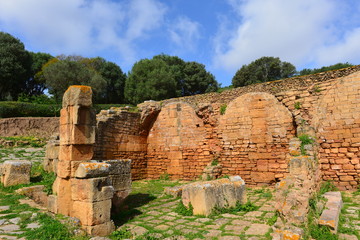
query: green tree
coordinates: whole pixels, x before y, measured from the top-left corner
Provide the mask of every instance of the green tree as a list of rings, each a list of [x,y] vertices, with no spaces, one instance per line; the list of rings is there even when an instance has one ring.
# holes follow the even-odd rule
[[[248,65],[243,65],[236,73],[232,80],[232,85],[235,87],[239,87],[262,82],[272,81],[293,76],[296,72],[295,66],[290,63],[286,62],[282,62],[279,58],[271,57],[262,57],[252,62]]]
[[[135,63],[130,72],[126,81],[125,86],[125,98],[131,103],[136,104],[142,102],[146,100],[160,100],[168,98],[176,97],[176,87],[177,85],[175,77],[171,70],[170,66],[163,60],[158,58],[152,59],[143,59]]]
[[[124,103],[124,87],[126,79],[126,76],[118,65],[112,62],[107,61],[100,57],[96,58],[85,58],[80,60],[80,62],[85,64],[88,67],[102,76],[102,77],[106,82],[106,87],[100,92],[96,96],[96,103]]]
[[[0,100],[11,99],[15,100],[19,94],[26,88],[26,80],[29,78],[31,61],[29,53],[25,49],[24,44],[18,39],[9,34],[4,32],[0,32]]]
[[[196,62],[187,62],[183,70],[184,75],[184,80],[181,85],[182,91],[182,96],[186,96],[203,93],[213,92],[218,90],[219,86],[218,82],[216,81],[214,76],[210,73],[206,71],[204,65]]]
[[[327,66],[322,67],[317,69],[318,68],[310,69],[306,68],[300,71],[299,74],[300,76],[305,75],[314,74],[327,71],[340,69],[350,67],[354,65],[347,62],[345,63],[338,63],[333,65]]]
[[[161,54],[155,56],[151,59],[144,59],[136,63],[129,74],[125,86],[125,96],[128,101],[135,104],[149,99],[156,100],[160,100],[168,98],[192,95],[207,92],[216,91],[219,86],[213,75],[206,71],[204,65],[196,62],[186,62],[178,57]],[[155,88],[151,86],[158,86]]]
[[[79,62],[65,59],[63,60],[50,60],[50,62],[44,65],[42,70],[44,78],[46,79],[46,85],[49,89],[49,93],[53,94],[57,101],[61,101],[62,96],[66,90],[70,85],[86,85],[91,86],[95,94],[102,92],[106,85],[106,80],[103,79],[101,75],[82,64]]]
[[[30,96],[35,95],[39,95],[43,94],[45,89],[46,89],[46,81],[42,74],[41,73],[43,65],[47,63],[50,59],[55,58],[49,54],[45,53],[37,52],[39,53],[29,52],[31,59],[30,77],[26,82],[26,89],[25,93]]]

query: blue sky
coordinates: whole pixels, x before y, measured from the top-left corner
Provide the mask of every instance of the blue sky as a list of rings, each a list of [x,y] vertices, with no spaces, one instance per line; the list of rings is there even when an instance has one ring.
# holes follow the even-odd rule
[[[0,31],[7,32],[20,39],[29,51],[50,53],[55,56],[60,54],[93,57],[99,56],[116,63],[127,73],[133,64],[143,58],[149,58],[161,53],[178,56],[187,61],[196,61],[205,65],[207,70],[214,74],[217,80],[224,86],[230,85],[235,72],[243,65],[263,56],[274,56],[294,64],[299,69],[320,67],[341,62],[360,64],[360,0],[207,0],[54,0],[0,0]]]

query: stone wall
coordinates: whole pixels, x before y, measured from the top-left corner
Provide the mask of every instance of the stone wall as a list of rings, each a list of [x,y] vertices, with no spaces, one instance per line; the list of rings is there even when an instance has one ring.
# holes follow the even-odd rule
[[[200,176],[206,166],[213,161],[222,164],[222,175],[240,175],[250,185],[272,184],[282,180],[288,174],[289,150],[289,140],[305,132],[315,136],[320,145],[315,156],[321,167],[324,180],[332,180],[342,189],[355,189],[359,181],[360,169],[359,159],[360,135],[360,65],[350,68],[249,86],[219,93],[213,93],[166,100],[160,103],[149,102],[141,104],[142,114],[119,112],[112,117],[107,117],[104,123],[98,122],[100,139],[96,143],[101,143],[96,152],[104,151],[102,156],[95,155],[99,158],[119,158],[129,158],[133,160],[135,178],[158,178],[165,173],[175,178],[194,179]],[[153,108],[158,103],[160,114],[154,114],[149,118],[144,117],[147,104]],[[142,119],[146,119],[146,131],[144,131]],[[219,112],[226,107],[225,114]]]
[[[98,160],[125,159],[133,159],[131,168],[132,172],[132,178],[137,179],[146,178],[146,169],[147,165],[146,158],[146,136],[140,135],[140,114],[124,111],[103,110],[97,117],[96,143],[94,146],[94,155],[93,159]]]
[[[295,132],[292,115],[289,110],[280,103],[274,96],[267,93],[248,93],[237,98],[228,105],[225,114],[220,117],[219,128],[222,149],[221,156],[221,162],[223,166],[223,174],[230,175],[239,175],[249,184],[266,183],[270,184],[275,183],[277,179],[283,178],[288,168],[286,160],[289,140],[294,136]]]
[[[49,138],[55,133],[59,132],[59,117],[20,117],[18,118],[8,118],[0,119],[0,136],[6,137],[13,136],[32,136],[36,137]]]

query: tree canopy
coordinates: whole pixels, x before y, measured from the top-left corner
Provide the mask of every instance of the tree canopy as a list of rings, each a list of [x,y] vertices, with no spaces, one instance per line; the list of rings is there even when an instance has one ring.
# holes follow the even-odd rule
[[[219,85],[212,74],[206,71],[205,66],[196,62],[187,62],[176,56],[171,56],[162,54],[154,56],[152,59],[143,59],[136,63],[134,65],[128,76],[125,87],[125,98],[131,103],[135,104],[147,100],[162,100],[168,98],[179,97],[214,91],[218,89]]]
[[[296,72],[295,66],[288,62],[283,62],[277,57],[262,57],[252,62],[248,65],[243,65],[236,73],[232,80],[232,85],[235,87],[239,87],[262,82],[272,81],[284,78],[292,77]]]
[[[118,103],[123,102],[123,90],[126,77],[119,66],[100,57],[94,58],[85,58],[78,56],[66,56],[63,55],[51,60],[44,64],[40,73],[45,80],[50,93],[54,95],[57,100],[60,101],[63,94],[70,85],[86,85],[91,86],[94,92],[94,98],[97,103]]]
[[[6,100],[17,99],[17,97],[26,87],[26,80],[29,78],[30,74],[31,59],[29,53],[25,49],[24,44],[18,39],[14,37],[7,33],[0,32],[0,100]]]

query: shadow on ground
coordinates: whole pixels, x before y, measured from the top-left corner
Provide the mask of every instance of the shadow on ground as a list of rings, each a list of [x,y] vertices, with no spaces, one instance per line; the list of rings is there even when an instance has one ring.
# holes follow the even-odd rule
[[[114,222],[116,226],[120,226],[124,224],[135,217],[143,213],[140,210],[136,209],[144,205],[145,205],[151,201],[156,199],[156,197],[150,194],[136,193],[138,194],[129,195],[126,200],[124,204],[124,209],[119,212],[121,213],[113,213],[111,217]]]

